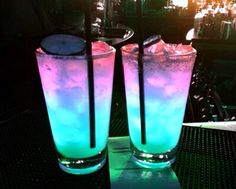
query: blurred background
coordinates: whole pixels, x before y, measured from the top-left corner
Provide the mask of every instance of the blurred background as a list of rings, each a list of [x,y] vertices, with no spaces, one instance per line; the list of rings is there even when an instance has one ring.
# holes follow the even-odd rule
[[[19,37],[36,37],[55,32],[64,31],[72,33],[79,34],[83,28],[83,24],[84,0],[8,0],[10,1],[1,2],[1,35],[8,38]],[[194,0],[171,1],[165,0],[143,0],[143,16],[145,31],[147,35],[151,33],[159,33],[165,36],[166,40],[180,41],[185,39],[185,34],[192,26],[195,9],[194,5],[196,4]],[[136,15],[135,10],[135,0],[92,0],[92,22],[99,24],[104,24],[107,26],[114,26],[118,23],[126,24],[135,30],[136,21],[135,20]]]
[[[234,189],[236,185],[236,173],[235,169],[236,155],[236,139],[235,132],[223,131],[219,125],[225,126],[229,125],[235,131],[235,125],[236,115],[236,1],[229,0],[142,0],[142,26],[144,38],[153,35],[160,34],[166,43],[176,43],[191,44],[198,52],[193,73],[185,115],[184,122],[198,122],[189,125],[195,125],[199,127],[183,127],[176,163],[172,167],[177,176],[182,188],[219,188]],[[49,34],[64,33],[84,37],[84,17],[85,3],[89,0],[0,0],[0,132],[0,188],[8,189],[17,188],[74,188],[110,188],[103,185],[109,184],[108,162],[100,172],[91,175],[78,177],[65,174],[58,169],[51,136],[35,55],[35,49],[39,47],[42,39]],[[136,0],[92,0],[91,23],[93,40],[101,39],[116,47],[115,75],[114,79],[110,136],[123,136],[128,134],[121,56],[119,49],[123,44],[137,42],[138,36],[137,21],[135,4]],[[151,172],[145,170],[141,177],[148,178]],[[208,125],[214,129],[205,129],[203,124]],[[131,177],[127,174],[120,174],[125,177]],[[222,20],[225,24],[221,26]]]
[[[157,34],[161,34],[163,40],[168,43],[178,43],[191,44],[197,49],[198,53],[197,63],[193,76],[188,107],[192,111],[187,111],[185,121],[206,121],[235,120],[236,110],[236,73],[235,40],[236,33],[229,38],[220,39],[219,35],[220,31],[219,27],[219,23],[224,20],[234,23],[236,12],[236,5],[234,1],[218,0],[142,0],[143,10],[142,25],[144,38]],[[66,33],[84,37],[84,0],[9,0],[7,1],[0,1],[0,9],[1,13],[0,22],[0,54],[1,58],[0,65],[0,83],[2,87],[0,99],[0,114],[5,116],[5,112],[11,111],[15,111],[16,107],[32,107],[38,109],[42,108],[43,102],[42,94],[34,52],[39,45],[42,38],[48,35],[56,33]],[[92,0],[91,23],[92,21],[92,32],[94,40],[100,37],[109,37],[100,39],[107,40],[111,38],[124,38],[123,42],[114,46],[118,49],[125,43],[137,42],[137,21],[135,4],[137,0]],[[134,32],[134,35],[126,40],[122,29],[123,27]],[[122,91],[122,80],[115,79],[118,93],[121,97],[119,91]],[[116,72],[120,72],[123,70],[118,66],[122,63],[120,57],[117,57],[117,67]],[[187,32],[190,34],[190,38],[186,39]]]

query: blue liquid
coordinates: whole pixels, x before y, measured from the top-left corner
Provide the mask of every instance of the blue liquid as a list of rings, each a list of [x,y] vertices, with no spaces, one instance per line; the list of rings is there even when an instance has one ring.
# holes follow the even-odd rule
[[[92,157],[98,154],[106,148],[109,130],[111,105],[113,74],[115,52],[105,55],[107,56],[94,59],[94,63],[95,109],[95,140],[96,144],[95,148],[90,148],[90,124],[88,90],[87,67],[87,62],[85,59],[67,58],[55,58],[47,56],[38,56],[37,58],[39,70],[49,117],[50,124],[53,136],[54,142],[58,152],[63,156],[67,158],[73,158],[82,159]]]
[[[144,57],[144,80],[145,106],[146,144],[142,144],[141,139],[141,133],[139,95],[138,70],[137,61],[137,57],[123,52],[123,63],[124,67],[125,83],[127,107],[129,131],[130,137],[133,144],[138,150],[151,154],[163,154],[172,150],[177,146],[181,132],[182,124],[184,116],[190,82],[194,60],[187,60],[190,62],[173,62],[169,64],[168,62],[158,62],[158,60],[151,60],[152,56]]]

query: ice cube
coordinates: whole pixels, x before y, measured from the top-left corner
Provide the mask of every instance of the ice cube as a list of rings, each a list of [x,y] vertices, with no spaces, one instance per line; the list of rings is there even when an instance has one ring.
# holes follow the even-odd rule
[[[159,40],[158,42],[144,49],[145,54],[151,54],[149,53],[154,54],[163,54],[165,51],[164,52],[166,44],[163,40]]]
[[[127,52],[131,52],[139,54],[138,53],[138,49],[139,51],[138,47],[139,49],[138,44],[133,44],[135,43],[131,44],[128,44],[122,47],[123,50]]]
[[[179,54],[187,54],[193,52],[193,48],[189,45],[187,45],[179,44],[176,49],[176,52]]]
[[[177,91],[177,89],[178,91],[177,86],[173,85],[167,85],[166,87],[165,85],[164,92],[165,96],[170,96],[174,95]]]
[[[159,36],[152,36],[145,40],[144,43],[144,54],[150,55],[151,54],[157,54],[161,59],[159,60],[165,60],[165,57],[167,57],[171,55],[184,55],[189,54],[195,51],[192,47],[191,45],[175,44],[166,43],[161,39],[157,37]],[[123,46],[122,49],[127,52],[135,53],[133,54],[138,54],[138,50],[139,50],[138,44],[130,44]],[[149,43],[150,41],[150,45]]]
[[[103,53],[104,53],[111,50],[111,48],[106,42],[100,41],[96,41],[92,43],[92,53],[93,55],[97,55]]]
[[[193,52],[193,48],[189,45],[177,44],[167,44],[165,47],[165,51],[167,55],[185,55],[190,53]]]
[[[160,76],[156,76],[158,77],[148,77],[147,80],[148,84],[149,84],[154,87],[161,87],[165,86],[165,85],[167,82],[165,78]]]

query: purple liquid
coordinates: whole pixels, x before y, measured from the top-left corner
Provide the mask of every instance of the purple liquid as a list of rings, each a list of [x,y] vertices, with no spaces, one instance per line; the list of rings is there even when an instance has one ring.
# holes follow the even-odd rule
[[[106,148],[107,143],[110,117],[112,90],[114,66],[115,50],[102,42],[94,42],[92,48],[94,68],[95,112],[95,133],[96,147],[91,149],[90,146],[90,130],[89,110],[88,87],[87,64],[87,60],[85,56],[61,56],[47,55],[40,49],[37,50],[37,60],[45,99],[49,116],[50,123],[53,136],[56,147],[59,153],[65,157],[78,159],[91,157],[96,155]]]
[[[122,48],[122,52],[124,71],[126,96],[128,117],[129,131],[131,141],[137,149],[143,152],[151,154],[163,154],[175,148],[178,142],[180,136],[185,109],[191,77],[196,54],[194,50],[188,46],[180,46],[164,44],[161,40],[158,45],[154,45],[144,50],[143,62],[144,72],[144,90],[146,130],[146,144],[143,145],[141,141],[141,131],[139,98],[138,66],[138,53],[131,50],[134,49],[138,46],[134,44],[127,45]]]

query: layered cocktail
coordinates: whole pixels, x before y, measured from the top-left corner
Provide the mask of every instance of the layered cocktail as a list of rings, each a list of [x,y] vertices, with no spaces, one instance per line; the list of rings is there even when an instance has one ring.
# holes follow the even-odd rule
[[[97,42],[92,43],[92,56],[80,55],[60,56],[62,55],[52,55],[45,53],[40,47],[36,52],[38,66],[46,104],[51,128],[54,141],[58,153],[59,165],[65,171],[74,174],[85,174],[93,172],[102,167],[105,162],[107,150],[106,151],[110,117],[113,79],[114,67],[115,49],[103,42]],[[89,100],[88,61],[92,61],[94,71],[93,71],[95,122],[95,128],[94,132],[95,144],[91,147],[90,113],[89,108]]]
[[[129,132],[131,143],[133,156],[137,163],[145,167],[156,168],[164,167],[170,165],[175,160],[175,151],[180,137],[187,99],[196,53],[195,49],[188,45],[183,45],[167,44],[161,40],[144,49],[144,52],[140,59],[137,44],[129,44],[123,47],[122,48],[123,67],[124,71],[125,87],[126,98],[128,118]],[[143,86],[144,102],[145,133],[143,133],[141,122],[140,100],[142,99],[140,95],[140,71],[143,76]],[[139,64],[143,63],[143,68],[141,71]],[[143,134],[145,134],[145,142],[142,141]]]

